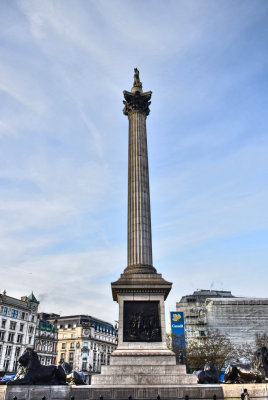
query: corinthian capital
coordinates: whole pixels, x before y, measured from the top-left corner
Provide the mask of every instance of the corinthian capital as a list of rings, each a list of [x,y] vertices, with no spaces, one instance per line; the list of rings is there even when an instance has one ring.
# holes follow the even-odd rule
[[[134,92],[123,91],[124,96],[125,100],[123,102],[125,106],[123,110],[124,115],[129,115],[130,113],[134,111],[138,111],[143,113],[147,116],[150,112],[149,106],[151,103],[150,99],[151,99],[152,92],[151,91],[147,92],[144,93],[138,90]]]

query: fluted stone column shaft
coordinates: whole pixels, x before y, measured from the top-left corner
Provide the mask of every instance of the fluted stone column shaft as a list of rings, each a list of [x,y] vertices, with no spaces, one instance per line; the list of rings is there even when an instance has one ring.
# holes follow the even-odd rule
[[[138,111],[133,111],[128,114],[129,122],[129,154],[128,177],[128,266],[152,266],[152,248],[151,225],[150,198],[148,160],[146,123],[146,113]]]

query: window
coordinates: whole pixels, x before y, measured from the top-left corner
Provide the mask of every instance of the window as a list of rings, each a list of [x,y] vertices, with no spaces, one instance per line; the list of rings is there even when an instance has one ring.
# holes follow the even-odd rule
[[[3,340],[4,341],[5,332],[4,331],[0,331],[0,340]]]
[[[6,348],[6,356],[10,356],[11,355],[12,347],[13,346],[8,345]]]
[[[87,362],[85,361],[83,362],[82,363],[82,371],[86,371],[87,369]]]
[[[2,352],[2,344],[0,344],[0,356]]]
[[[9,368],[9,359],[6,359],[4,362],[4,369],[6,372]]]
[[[73,342],[70,343],[70,347],[72,350],[75,346],[74,347],[75,343]]]
[[[6,325],[6,320],[2,319],[2,323],[1,326],[4,330]]]
[[[61,361],[63,362],[65,359],[65,353],[61,353]]]
[[[8,311],[7,307],[3,307],[3,315],[7,315],[7,309]]]
[[[200,336],[205,337],[206,335],[205,331],[199,331]]]
[[[82,360],[87,360],[87,356],[88,356],[86,352],[83,352],[82,355]]]
[[[18,360],[14,360],[13,365],[13,371],[17,371],[18,364]]]
[[[66,343],[62,343],[62,349],[66,349]]]
[[[31,335],[34,331],[34,328],[35,327],[31,326],[29,328],[29,332]]]
[[[70,352],[69,355],[69,361],[73,361],[74,357],[74,353],[72,352]]]
[[[29,344],[31,344],[32,338],[33,337],[29,336]]]
[[[11,330],[15,330],[16,328],[16,322],[12,321],[10,321],[10,328]]]
[[[23,335],[19,334],[17,336],[17,343],[22,343],[22,341]]]
[[[34,322],[35,316],[34,318],[34,314],[31,319],[32,322]]]
[[[18,310],[12,309],[11,310],[11,317],[13,318],[17,318],[18,316]]]
[[[21,319],[24,320],[25,318],[25,312],[21,312]]]
[[[20,347],[16,347],[15,352],[15,357],[19,357],[20,353]]]
[[[16,334],[12,333],[9,333],[8,336],[8,342],[13,342],[14,340],[14,335]]]
[[[22,332],[24,328],[24,324],[22,322],[20,325],[20,331]]]
[[[89,348],[88,347],[88,342],[83,342],[82,348],[83,347]]]

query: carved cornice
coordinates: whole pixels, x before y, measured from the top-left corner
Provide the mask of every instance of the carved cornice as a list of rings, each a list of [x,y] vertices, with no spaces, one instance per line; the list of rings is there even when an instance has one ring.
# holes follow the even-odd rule
[[[138,274],[133,274],[123,273],[117,281],[111,283],[113,298],[114,301],[118,301],[118,295],[125,293],[154,293],[163,294],[165,299],[166,299],[173,284],[163,279],[161,274],[151,273],[153,274],[146,274],[142,273]]]
[[[143,93],[138,90],[134,92],[123,91],[124,96],[125,100],[123,102],[125,106],[123,110],[123,113],[128,116],[131,112],[136,111],[142,112],[143,113],[147,116],[150,112],[149,106],[151,103],[150,99],[151,99],[152,92],[151,91]]]

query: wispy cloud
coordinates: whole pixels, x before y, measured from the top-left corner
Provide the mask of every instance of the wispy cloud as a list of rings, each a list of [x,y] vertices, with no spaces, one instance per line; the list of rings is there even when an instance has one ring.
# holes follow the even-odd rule
[[[1,58],[0,75],[0,243],[2,288],[18,297],[33,289],[42,301],[41,310],[68,313],[90,313],[109,320],[117,319],[117,306],[111,301],[110,282],[118,277],[126,262],[127,156],[127,119],[122,114],[122,90],[131,88],[133,67],[139,67],[145,90],[153,90],[151,113],[148,119],[148,133],[153,231],[153,246],[155,265],[166,278],[174,281],[174,289],[168,300],[168,309],[173,307],[180,296],[199,287],[208,287],[213,283],[241,294],[239,283],[250,288],[247,294],[266,296],[266,288],[245,271],[245,267],[257,277],[265,273],[267,258],[267,149],[267,43],[268,30],[266,22],[268,7],[265,1],[260,0],[257,7],[251,1],[200,2],[181,0],[135,2],[102,0],[86,2],[69,0],[62,2],[25,0],[16,2],[0,2]],[[231,270],[236,278],[231,280],[228,274]]]

